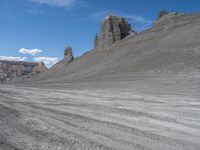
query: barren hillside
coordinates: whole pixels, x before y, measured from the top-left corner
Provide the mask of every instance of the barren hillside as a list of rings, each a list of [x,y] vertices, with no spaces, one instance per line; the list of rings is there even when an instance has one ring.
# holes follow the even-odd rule
[[[200,46],[199,42],[200,38],[199,34],[200,32],[200,14],[183,14],[171,13],[163,16],[153,24],[152,28],[143,32],[136,34],[134,32],[130,35],[123,39],[106,48],[94,49],[82,56],[69,63],[63,61],[59,66],[57,65],[40,77],[39,81],[70,81],[99,80],[104,80],[105,78],[112,79],[121,76],[128,76],[134,74],[175,74],[179,73],[188,74],[198,74],[200,67]]]
[[[74,58],[70,47],[65,50],[65,58],[54,66],[48,71],[42,74],[37,78],[16,82],[11,85],[5,84],[0,85],[0,150],[200,150],[200,32],[200,14],[188,14],[166,13],[165,12],[160,15],[151,28],[140,33],[134,32],[123,18],[114,16],[107,17],[102,24],[100,34],[95,36],[95,48],[90,51],[79,58]]]

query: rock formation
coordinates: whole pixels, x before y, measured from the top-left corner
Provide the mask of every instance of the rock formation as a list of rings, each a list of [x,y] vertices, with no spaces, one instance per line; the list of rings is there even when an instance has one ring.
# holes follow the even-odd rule
[[[168,12],[164,10],[162,10],[159,14],[157,18],[153,24],[154,28],[156,26],[161,26],[165,24],[167,26],[172,23],[169,22],[173,22],[178,16],[182,16],[185,15],[180,13],[174,12]]]
[[[50,71],[55,71],[55,72],[64,66],[65,66],[70,63],[74,60],[73,51],[72,53],[72,48],[70,47],[66,47],[64,51],[64,59],[62,59],[62,60],[58,62],[52,67],[51,68],[49,71],[52,70]]]
[[[98,33],[95,37],[94,46],[95,49],[102,49],[110,47],[111,45],[117,41],[118,41],[126,37],[131,33],[132,33],[131,25],[124,19],[126,18],[115,16],[109,16],[107,17],[106,17],[101,26],[101,30],[99,36]]]
[[[164,16],[169,14],[170,13],[165,10],[162,10],[159,15],[157,19],[157,20],[163,17]]]
[[[68,61],[70,61],[74,59],[73,52],[72,53],[72,48],[71,47],[67,47],[64,51],[64,59]]]
[[[94,47],[95,49],[98,48],[99,42],[99,38],[97,33],[95,36],[94,43]]]
[[[14,80],[12,79],[30,77],[31,75],[35,75],[43,72],[47,70],[47,69],[44,64],[45,63],[40,63],[24,62],[6,61],[0,61],[0,82]]]
[[[47,70],[47,68],[46,68],[44,63],[42,62],[38,62],[37,64],[33,69],[31,73],[34,74],[42,73],[43,72]]]
[[[186,74],[188,73],[193,74],[200,73],[200,35],[199,37],[200,31],[199,29],[200,25],[200,13],[194,14],[185,14],[169,13],[158,20],[157,19],[152,27],[142,32],[119,41],[109,48],[109,52],[105,52],[99,53],[100,50],[92,50],[85,54],[68,65],[66,61],[57,62],[60,64],[56,66],[41,77],[40,80],[51,80],[55,82],[58,81],[73,82],[95,81],[100,80],[104,82],[117,79],[127,75],[126,79],[132,80],[133,76],[127,77],[131,74],[169,74],[181,73]],[[96,35],[96,42],[97,46],[103,46],[101,44],[102,40],[100,35],[98,39]],[[104,27],[105,22],[110,22],[107,17],[102,26]],[[101,31],[101,35],[105,35],[103,31]],[[113,36],[114,32],[109,32]]]

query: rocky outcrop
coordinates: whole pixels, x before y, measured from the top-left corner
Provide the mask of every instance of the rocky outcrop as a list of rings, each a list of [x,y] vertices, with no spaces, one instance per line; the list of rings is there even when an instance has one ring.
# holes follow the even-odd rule
[[[74,60],[73,51],[72,53],[72,48],[70,47],[66,47],[64,51],[64,59],[63,59],[55,64],[54,66],[50,68],[48,72],[55,72],[64,66],[68,65],[70,63]]]
[[[72,49],[71,47],[67,47],[64,51],[64,59],[68,61],[72,61],[74,58],[73,54]]]
[[[177,17],[185,15],[180,13],[174,12],[168,12],[164,10],[163,10],[159,13],[158,17],[153,24],[154,28],[156,26],[161,26],[165,25],[167,26],[176,20]]]
[[[158,20],[164,16],[169,14],[170,13],[165,10],[162,10],[159,15],[157,19]]]
[[[47,68],[46,68],[44,63],[42,62],[38,62],[37,64],[33,69],[31,73],[34,74],[38,74],[43,72],[47,70]]]
[[[95,37],[94,44],[94,48],[97,49],[102,49],[110,47],[111,45],[117,41],[121,40],[126,37],[130,34],[132,33],[131,25],[125,20],[125,18],[117,16],[110,16],[106,17],[101,26],[101,30],[99,36],[98,33]]]
[[[29,78],[30,76],[39,74],[46,71],[47,69],[44,64],[45,63],[40,62],[40,63],[27,62],[23,62],[5,61],[0,61],[0,80],[1,82],[6,81],[10,81],[15,79],[24,78]]]

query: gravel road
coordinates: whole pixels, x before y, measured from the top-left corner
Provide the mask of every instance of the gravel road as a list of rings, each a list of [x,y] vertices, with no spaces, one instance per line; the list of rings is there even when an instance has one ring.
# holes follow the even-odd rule
[[[157,94],[138,91],[130,88],[126,89],[114,87],[110,88],[93,87],[91,88],[84,86],[80,87],[78,86],[71,88],[70,84],[63,88],[56,85],[56,89],[49,86],[36,87],[16,85],[0,85],[0,150],[161,150],[200,150],[200,104],[199,97],[193,96],[182,93],[171,94],[167,93],[157,93]]]

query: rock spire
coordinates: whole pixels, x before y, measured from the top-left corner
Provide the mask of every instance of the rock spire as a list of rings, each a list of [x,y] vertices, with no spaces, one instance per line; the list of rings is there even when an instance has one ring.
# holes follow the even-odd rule
[[[65,47],[64,54],[64,59],[68,61],[70,61],[74,59],[73,52],[72,53],[72,48],[71,47],[67,47],[66,49]]]
[[[96,34],[94,42],[94,48],[97,49],[102,49],[110,47],[111,45],[117,41],[121,40],[126,37],[131,33],[132,33],[131,25],[125,20],[125,18],[117,16],[110,16],[106,17],[101,26],[101,30],[99,35],[97,34]]]

